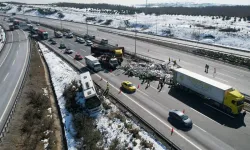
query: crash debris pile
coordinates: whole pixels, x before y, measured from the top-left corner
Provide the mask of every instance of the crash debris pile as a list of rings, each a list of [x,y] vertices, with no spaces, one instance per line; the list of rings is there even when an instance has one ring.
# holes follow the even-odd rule
[[[180,68],[180,66],[175,62],[177,61],[170,61],[172,62],[154,63],[140,63],[132,62],[126,63],[126,64],[121,66],[120,69],[124,70],[124,74],[130,76],[128,77],[136,76],[134,77],[139,77],[140,79],[144,78],[148,79],[152,81],[158,81],[162,78],[166,78],[166,82],[168,82],[172,76],[172,70],[176,68]]]

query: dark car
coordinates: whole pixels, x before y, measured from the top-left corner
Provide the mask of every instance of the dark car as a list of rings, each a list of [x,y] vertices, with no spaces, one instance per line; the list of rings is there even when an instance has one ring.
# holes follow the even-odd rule
[[[180,125],[182,125],[182,126],[191,128],[193,123],[192,124],[192,120],[186,115],[182,112],[178,110],[170,110],[169,113],[169,119]]]
[[[67,48],[66,47],[64,43],[63,43],[61,43],[59,47],[61,49]]]
[[[73,34],[71,33],[69,33],[65,36],[68,38],[73,38]]]
[[[54,40],[52,40],[51,43],[52,45],[56,45],[58,43]]]
[[[49,38],[48,41],[53,41],[53,38]]]

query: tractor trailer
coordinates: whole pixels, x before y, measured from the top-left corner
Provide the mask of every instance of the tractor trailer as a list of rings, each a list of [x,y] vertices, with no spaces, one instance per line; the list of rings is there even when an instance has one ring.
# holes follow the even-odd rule
[[[174,86],[172,87],[179,87],[182,89],[187,89],[195,92],[204,97],[208,100],[208,102],[222,110],[230,114],[236,115],[240,114],[243,108],[244,104],[244,97],[240,92],[228,85],[219,82],[190,71],[182,68],[178,68],[173,70],[173,79],[172,81]]]

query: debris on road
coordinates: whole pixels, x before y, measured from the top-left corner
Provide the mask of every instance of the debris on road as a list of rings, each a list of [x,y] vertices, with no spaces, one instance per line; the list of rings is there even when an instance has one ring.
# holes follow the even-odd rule
[[[146,78],[152,81],[154,80],[158,81],[162,78],[166,78],[165,83],[169,83],[166,81],[169,81],[172,76],[172,70],[176,68],[180,68],[180,66],[174,61],[159,63],[138,63],[131,61],[129,61],[124,65],[118,68],[124,70],[124,74],[130,76],[128,77],[136,76],[134,77],[138,77],[141,79]]]

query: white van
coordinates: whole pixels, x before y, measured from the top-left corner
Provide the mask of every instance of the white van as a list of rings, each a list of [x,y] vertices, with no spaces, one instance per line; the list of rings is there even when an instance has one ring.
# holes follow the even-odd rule
[[[102,69],[101,65],[98,59],[91,55],[87,56],[85,56],[85,62],[87,66],[96,72],[103,70]]]

